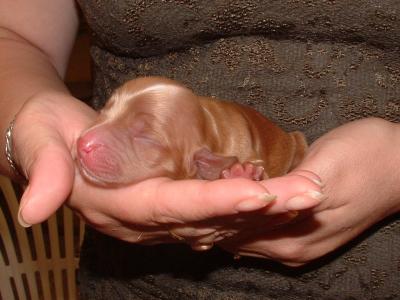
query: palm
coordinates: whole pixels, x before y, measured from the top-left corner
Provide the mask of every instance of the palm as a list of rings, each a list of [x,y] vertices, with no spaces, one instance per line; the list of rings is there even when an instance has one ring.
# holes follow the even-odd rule
[[[302,193],[306,189],[316,189],[316,185],[304,178],[300,178],[303,183],[287,192],[281,190],[279,199],[263,211],[256,213],[238,211],[237,205],[248,200],[259,202],[258,196],[268,192],[263,185],[246,179],[236,179],[212,181],[190,180],[174,181],[167,178],[158,178],[150,179],[134,185],[116,189],[106,189],[92,185],[84,180],[76,170],[74,161],[75,155],[75,144],[82,131],[89,127],[96,117],[96,112],[74,98],[61,95],[53,95],[32,99],[21,111],[17,117],[15,126],[16,158],[29,179],[29,185],[22,199],[21,206],[23,220],[31,224],[41,222],[51,215],[56,209],[68,199],[67,203],[91,225],[100,231],[125,241],[151,243],[176,242],[169,234],[169,230],[180,230],[189,243],[202,237],[213,231],[217,231],[222,235],[240,231],[244,228],[260,227],[259,222],[264,222],[264,214],[278,214],[287,211],[284,201],[298,193]],[[285,185],[292,186],[294,182],[299,182],[299,178],[287,178]]]

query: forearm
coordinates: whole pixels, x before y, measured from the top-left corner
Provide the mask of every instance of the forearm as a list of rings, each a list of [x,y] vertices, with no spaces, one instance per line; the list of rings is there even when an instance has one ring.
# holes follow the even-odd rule
[[[42,93],[69,93],[62,80],[60,75],[47,55],[39,49],[13,32],[0,28],[0,127],[0,147],[1,151],[0,160],[0,173],[11,177],[12,173],[4,155],[5,143],[5,133],[9,124],[16,114],[27,100],[33,96]]]

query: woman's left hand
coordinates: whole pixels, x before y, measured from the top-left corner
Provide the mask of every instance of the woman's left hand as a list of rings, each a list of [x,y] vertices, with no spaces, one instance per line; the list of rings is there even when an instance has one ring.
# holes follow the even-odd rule
[[[261,257],[275,260],[290,266],[301,266],[336,249],[357,236],[366,229],[384,218],[400,211],[400,125],[379,119],[371,118],[349,123],[333,130],[319,139],[311,146],[305,159],[302,163],[293,173],[307,174],[304,170],[313,172],[321,177],[324,186],[324,194],[329,197],[319,205],[306,213],[301,213],[291,222],[281,226],[271,227],[263,226],[264,219],[257,215],[253,224],[241,230],[231,238],[222,240],[220,246],[233,253],[240,255]],[[293,176],[292,173],[284,177],[264,181],[263,185],[267,187],[270,192],[279,196],[284,190],[282,183],[287,176]]]

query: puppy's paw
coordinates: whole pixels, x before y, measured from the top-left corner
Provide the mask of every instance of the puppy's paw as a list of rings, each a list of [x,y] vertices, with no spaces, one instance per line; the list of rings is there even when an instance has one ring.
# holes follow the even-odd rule
[[[241,178],[245,178],[257,181],[263,180],[265,176],[264,168],[261,166],[254,165],[253,163],[247,162],[245,163],[237,163],[233,164],[230,168],[226,169],[221,172],[221,178],[224,179]]]

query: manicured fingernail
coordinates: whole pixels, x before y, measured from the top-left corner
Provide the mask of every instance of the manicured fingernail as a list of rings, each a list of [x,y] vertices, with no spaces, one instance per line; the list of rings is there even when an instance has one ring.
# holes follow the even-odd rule
[[[320,201],[325,201],[323,200],[327,199],[327,196],[322,193],[318,191],[312,190],[309,191],[304,194],[312,198]]]
[[[302,195],[296,196],[288,200],[285,205],[286,209],[293,211],[307,209],[315,206],[319,204],[328,197],[325,196],[325,195],[317,191],[309,191]]]
[[[239,212],[245,212],[257,210],[265,207],[270,204],[270,203],[276,199],[276,195],[273,195],[266,193],[262,194],[261,194],[256,197],[252,199],[248,199],[241,202],[236,206],[236,210]]]
[[[322,183],[322,181],[316,178],[311,179],[312,181],[318,185],[318,186],[322,187],[326,186]]]
[[[32,224],[30,224],[24,221],[23,216],[22,218],[21,207],[18,212],[17,219],[19,224],[23,227],[28,228],[32,226]]]

